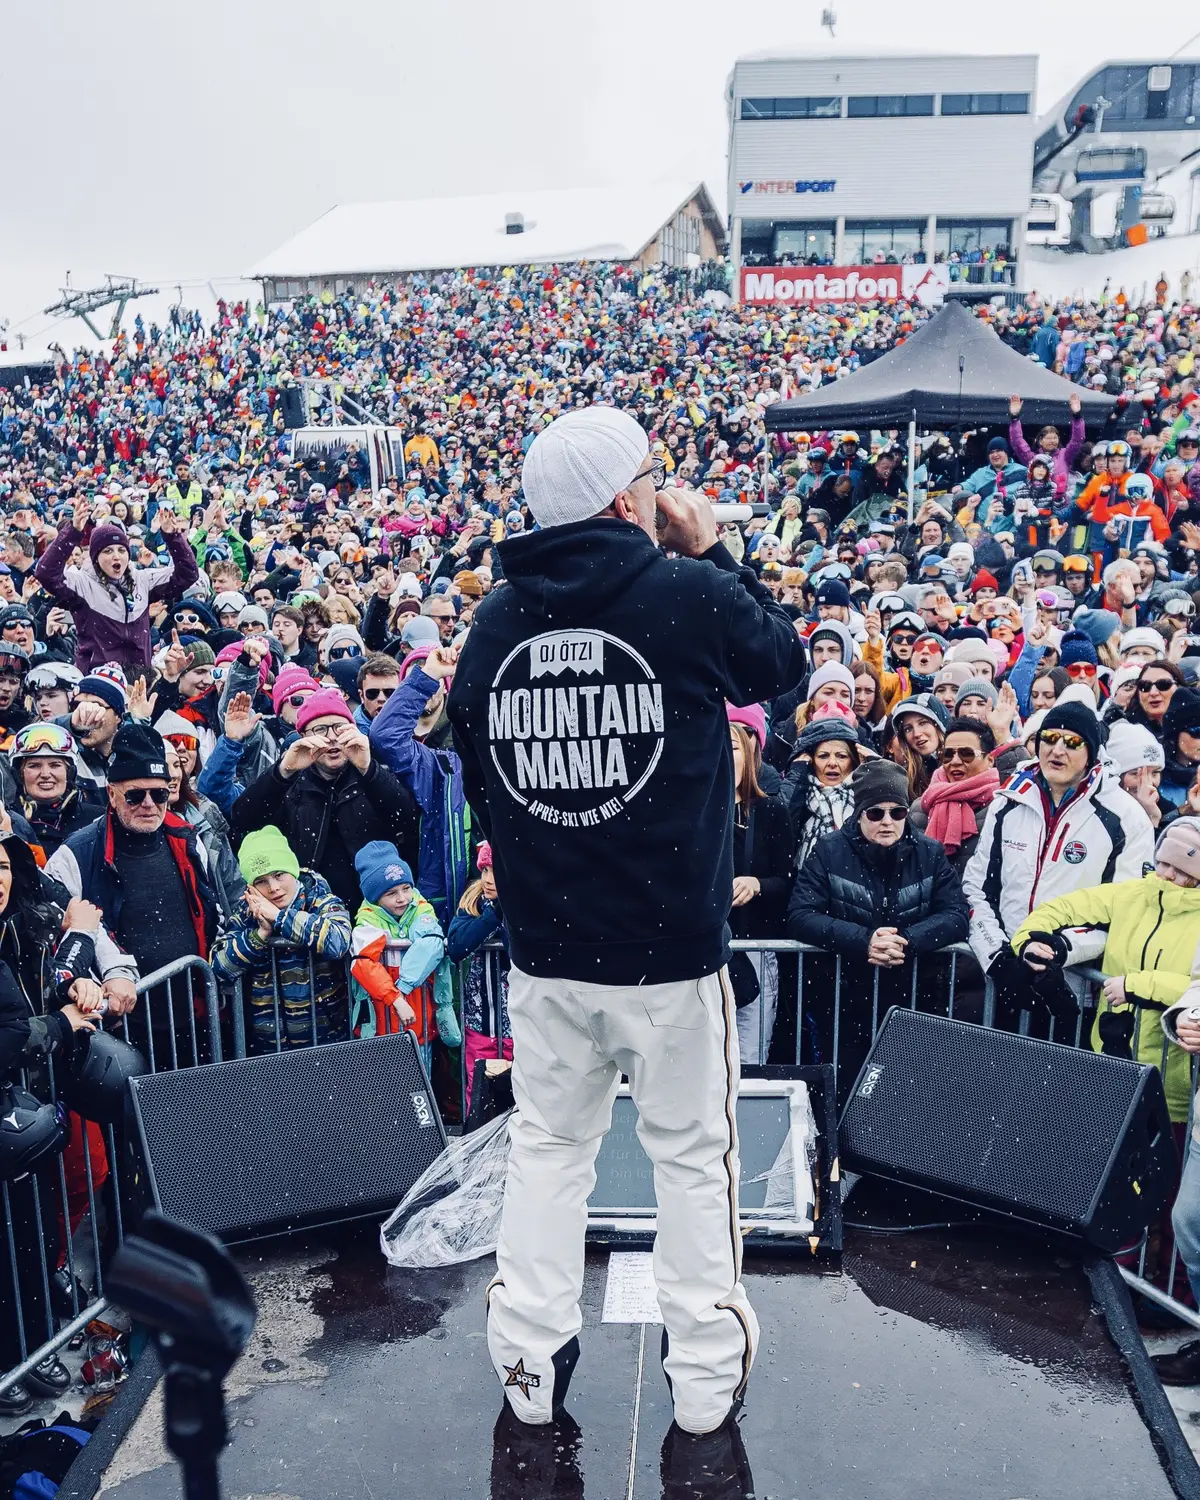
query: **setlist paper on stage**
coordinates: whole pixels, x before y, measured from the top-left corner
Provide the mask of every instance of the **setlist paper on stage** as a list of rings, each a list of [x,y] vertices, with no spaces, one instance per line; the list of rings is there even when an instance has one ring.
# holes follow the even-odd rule
[[[661,1323],[662,1319],[657,1300],[651,1253],[614,1251],[609,1260],[602,1319],[606,1323]]]

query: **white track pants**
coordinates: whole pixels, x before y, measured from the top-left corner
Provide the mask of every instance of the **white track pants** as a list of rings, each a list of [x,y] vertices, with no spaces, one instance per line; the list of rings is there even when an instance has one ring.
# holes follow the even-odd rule
[[[620,1074],[627,1074],[639,1113],[638,1136],[654,1167],[658,1228],[653,1257],[659,1304],[670,1343],[665,1367],[672,1386],[676,1419],[687,1431],[704,1432],[718,1425],[746,1386],[759,1329],[742,1284],[737,1202],[738,1148],[734,1113],[739,1067],[733,999],[724,971],[698,980],[627,988],[531,977],[514,967],[510,972],[509,1008],[513,1035],[514,1116],[496,1278],[489,1289],[488,1340],[493,1361],[516,1415],[527,1422],[546,1422],[551,1416],[554,1353],[580,1331],[587,1200],[595,1184],[595,1159],[610,1119]]]

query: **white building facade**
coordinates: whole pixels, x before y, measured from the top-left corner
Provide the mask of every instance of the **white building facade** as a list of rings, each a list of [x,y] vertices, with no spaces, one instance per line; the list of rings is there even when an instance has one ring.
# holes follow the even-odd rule
[[[861,267],[888,261],[973,263],[986,251],[1006,252],[1007,280],[1013,281],[1030,204],[1037,58],[1033,56],[759,56],[738,59],[728,82],[730,248],[735,264],[762,267],[805,264]]]

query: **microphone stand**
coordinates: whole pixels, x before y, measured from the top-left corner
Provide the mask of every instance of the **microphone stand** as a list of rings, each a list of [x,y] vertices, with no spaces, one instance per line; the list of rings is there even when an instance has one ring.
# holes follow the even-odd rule
[[[228,1440],[223,1382],[251,1336],[256,1320],[255,1304],[245,1279],[224,1246],[216,1238],[151,1211],[143,1217],[139,1234],[126,1240],[112,1261],[107,1286],[110,1296],[136,1319],[150,1327],[164,1373],[166,1444],[181,1464],[186,1500],[221,1500],[217,1458]]]

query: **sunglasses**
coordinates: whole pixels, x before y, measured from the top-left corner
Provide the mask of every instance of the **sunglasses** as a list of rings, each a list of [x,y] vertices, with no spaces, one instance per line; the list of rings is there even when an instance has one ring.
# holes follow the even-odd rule
[[[1094,678],[1097,673],[1097,666],[1088,662],[1073,662],[1066,667],[1067,675],[1073,679],[1084,678]]]
[[[979,758],[979,753],[971,748],[959,747],[945,748],[941,751],[941,760],[943,764],[948,764],[959,758],[965,765]]]
[[[665,460],[657,458],[651,462],[649,467],[636,475],[635,480],[648,477],[651,479],[653,490],[660,491],[665,485],[667,474]]]
[[[124,802],[129,806],[139,806],[148,798],[157,806],[164,806],[168,801],[170,794],[169,787],[157,787],[155,788],[133,788],[125,790],[122,794]]]
[[[1167,693],[1173,690],[1176,684],[1172,678],[1164,679],[1142,680],[1137,683],[1137,691],[1141,694],[1147,694],[1151,692]]]
[[[1064,749],[1071,751],[1079,750],[1084,747],[1086,741],[1079,735],[1070,731],[1055,729],[1040,732],[1040,742],[1045,745],[1053,746],[1061,743]]]
[[[194,625],[200,623],[200,617],[194,613],[190,612],[179,612],[174,617],[177,624],[184,625]]]
[[[904,821],[908,815],[907,809],[893,806],[878,806],[867,809],[864,814],[865,818],[872,823],[879,823],[886,819],[896,822]]]
[[[329,653],[329,660],[343,660],[359,656],[361,653],[353,646],[346,647],[335,647]]]
[[[396,687],[388,687],[384,688],[375,688],[362,690],[361,696],[363,700],[373,702],[381,698],[386,701],[396,691]]]
[[[915,635],[898,632],[894,632],[889,637],[889,642],[893,644],[903,644],[912,645],[917,638]]]

